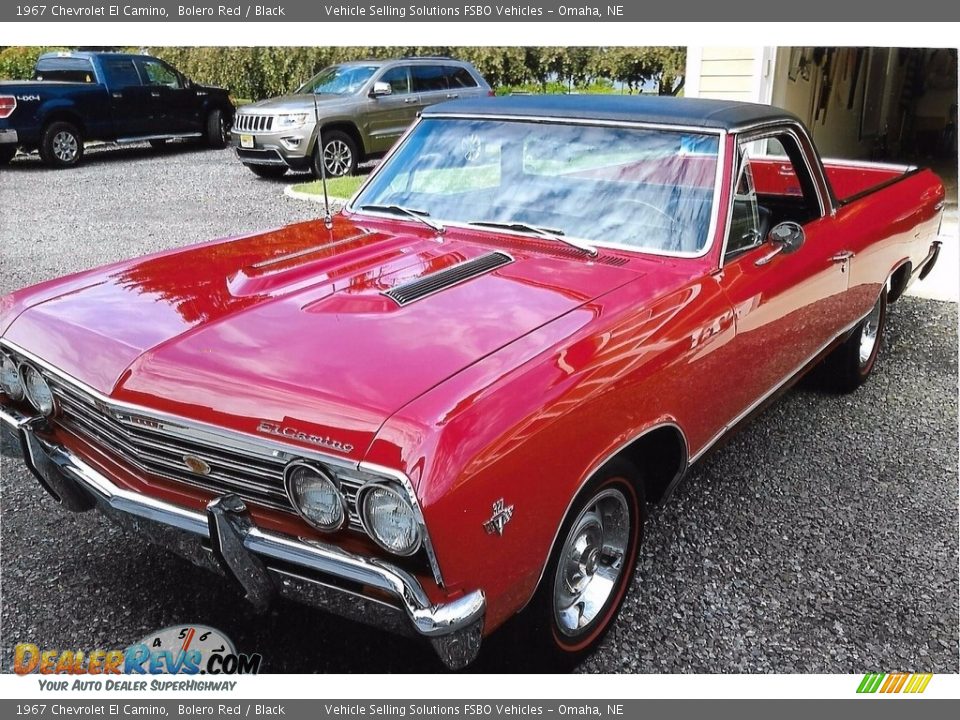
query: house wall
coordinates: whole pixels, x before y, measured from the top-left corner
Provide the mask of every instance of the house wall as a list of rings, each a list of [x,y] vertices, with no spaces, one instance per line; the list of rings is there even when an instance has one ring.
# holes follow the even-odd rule
[[[764,47],[692,47],[688,48],[685,96],[698,97],[740,101],[757,101],[761,92],[758,74],[758,66],[764,55]]]

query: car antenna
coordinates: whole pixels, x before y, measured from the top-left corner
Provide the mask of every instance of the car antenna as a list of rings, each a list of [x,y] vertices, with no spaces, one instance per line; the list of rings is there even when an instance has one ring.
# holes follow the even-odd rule
[[[327,230],[331,230],[333,225],[329,202],[324,152],[317,97],[315,88],[313,94],[313,99],[315,115],[315,121],[317,129],[317,151],[319,154],[320,173],[324,199],[324,224]]]

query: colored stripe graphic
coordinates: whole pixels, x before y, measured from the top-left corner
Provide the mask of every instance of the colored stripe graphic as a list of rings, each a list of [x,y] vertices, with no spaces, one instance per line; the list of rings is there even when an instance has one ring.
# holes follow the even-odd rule
[[[875,693],[888,694],[902,693],[907,694],[918,694],[923,693],[933,676],[933,673],[867,673],[862,679],[856,690],[857,694],[871,694]]]

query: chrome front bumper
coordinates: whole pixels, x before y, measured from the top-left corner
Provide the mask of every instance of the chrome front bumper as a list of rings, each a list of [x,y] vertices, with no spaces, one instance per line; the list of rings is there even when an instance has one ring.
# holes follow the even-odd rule
[[[235,495],[224,495],[208,503],[205,514],[123,489],[64,446],[41,439],[33,429],[44,420],[5,407],[0,409],[0,428],[22,455],[26,464],[47,492],[68,510],[81,511],[95,508],[125,528],[202,566],[238,581],[252,603],[263,608],[276,593],[384,629],[428,639],[446,666],[459,669],[473,660],[479,651],[485,610],[484,592],[476,590],[444,604],[431,604],[415,576],[386,562],[354,555],[326,543],[261,530],[255,525],[243,501]]]

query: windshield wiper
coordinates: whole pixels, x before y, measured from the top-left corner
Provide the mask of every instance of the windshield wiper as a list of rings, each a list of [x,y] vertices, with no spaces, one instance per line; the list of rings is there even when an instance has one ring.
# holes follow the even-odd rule
[[[422,210],[408,208],[394,204],[367,204],[358,207],[358,209],[379,212],[390,212],[404,215],[418,221],[427,226],[439,234],[445,233],[445,227],[438,223],[429,219],[429,213]]]
[[[591,256],[598,256],[598,249],[584,242],[565,237],[562,230],[538,226],[519,221],[510,221],[471,221],[468,225],[512,230],[516,232],[529,234],[563,243],[587,253]]]

